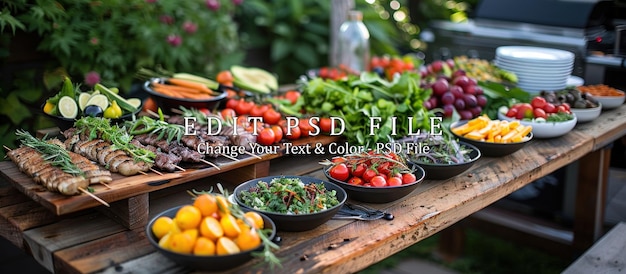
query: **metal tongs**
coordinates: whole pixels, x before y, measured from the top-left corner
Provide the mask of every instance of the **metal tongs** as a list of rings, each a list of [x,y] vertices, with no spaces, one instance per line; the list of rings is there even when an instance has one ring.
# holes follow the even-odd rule
[[[343,219],[366,220],[377,220],[382,218],[388,220],[393,220],[394,216],[390,213],[381,210],[375,209],[370,208],[362,205],[345,203],[340,209],[333,217],[333,219]]]

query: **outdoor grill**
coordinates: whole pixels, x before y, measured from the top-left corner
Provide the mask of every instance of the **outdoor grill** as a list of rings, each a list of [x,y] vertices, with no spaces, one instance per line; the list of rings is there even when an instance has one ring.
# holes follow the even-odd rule
[[[430,59],[443,59],[460,55],[465,55],[490,60],[494,59],[496,47],[513,45],[546,47],[567,50],[572,52],[576,55],[573,75],[584,77],[587,58],[592,54],[596,56],[612,56],[615,52],[616,26],[623,25],[626,20],[626,14],[623,3],[615,1],[578,0],[574,1],[538,0],[481,0],[478,5],[471,19],[463,23],[454,23],[447,21],[436,21],[431,24],[431,32],[426,32],[425,39],[429,43],[427,54]]]

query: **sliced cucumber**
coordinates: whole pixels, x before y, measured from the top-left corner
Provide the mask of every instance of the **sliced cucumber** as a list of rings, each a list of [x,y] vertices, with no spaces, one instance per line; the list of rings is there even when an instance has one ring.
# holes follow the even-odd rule
[[[122,109],[127,111],[130,112],[135,112],[138,108],[132,104],[128,102],[128,100],[115,93],[106,87],[98,83],[98,84],[95,85],[95,89],[105,95],[110,99],[108,100],[115,100]]]

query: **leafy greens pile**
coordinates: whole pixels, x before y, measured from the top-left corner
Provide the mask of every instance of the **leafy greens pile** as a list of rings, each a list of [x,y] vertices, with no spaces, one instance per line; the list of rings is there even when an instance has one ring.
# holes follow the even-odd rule
[[[396,117],[396,135],[403,136],[408,134],[409,126],[412,122],[412,132],[419,130],[430,130],[430,118],[435,114],[423,108],[423,102],[429,98],[431,93],[431,89],[424,89],[420,87],[420,73],[406,72],[390,81],[383,79],[374,72],[365,72],[357,76],[350,75],[346,79],[336,80],[313,78],[303,83],[302,95],[306,98],[306,112],[337,117],[341,117],[346,122],[346,129],[344,135],[349,143],[361,145],[372,148],[379,142],[386,142],[393,139],[393,122],[391,117]],[[370,137],[370,117],[380,117],[380,128],[373,131],[374,135]],[[408,117],[413,117],[410,123]]]
[[[270,182],[258,181],[256,186],[250,188],[249,190],[240,192],[239,197],[244,204],[255,209],[274,213],[293,214],[309,214],[325,210],[333,207],[339,204],[335,190],[327,190],[323,183],[315,183],[305,184],[298,178],[279,177],[274,179]]]

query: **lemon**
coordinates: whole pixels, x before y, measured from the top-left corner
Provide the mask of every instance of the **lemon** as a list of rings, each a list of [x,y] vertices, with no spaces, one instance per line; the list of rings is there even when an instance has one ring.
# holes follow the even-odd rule
[[[61,115],[66,118],[75,118],[78,114],[78,106],[73,98],[72,98],[68,96],[64,96],[60,98],[58,105],[58,109]]]
[[[106,110],[109,106],[109,102],[108,98],[104,95],[100,94],[95,94],[97,95],[92,95],[90,99],[88,101],[86,105],[86,106],[91,105],[96,105],[100,107],[101,109]]]
[[[43,111],[48,114],[53,115],[55,107],[55,105],[47,101],[44,106]]]
[[[135,108],[139,108],[140,107],[142,102],[141,99],[137,98],[131,98],[127,99],[128,103],[135,107]]]
[[[78,104],[81,111],[83,111],[87,105],[88,102],[91,97],[91,96],[89,93],[85,92],[81,92],[79,95],[78,100]]]

